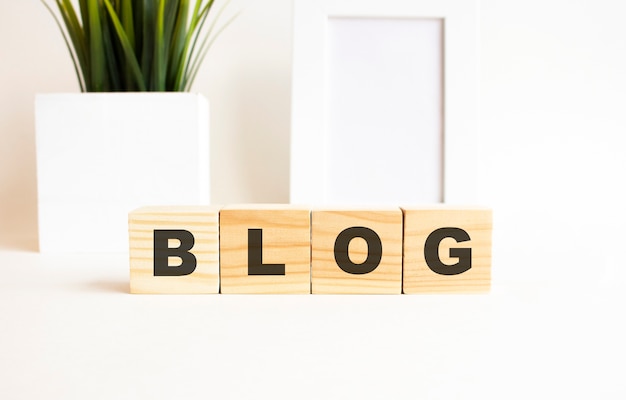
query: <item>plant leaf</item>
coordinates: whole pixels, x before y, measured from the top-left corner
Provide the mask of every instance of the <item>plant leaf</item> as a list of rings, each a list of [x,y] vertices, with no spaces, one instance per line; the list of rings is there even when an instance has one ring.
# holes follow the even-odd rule
[[[207,15],[214,1],[215,0],[210,0],[202,11],[200,12],[203,0],[196,0],[190,23],[189,29],[187,30],[183,50],[178,63],[176,79],[174,86],[179,90],[184,90],[186,73],[188,67],[189,61],[190,48],[193,38],[198,36],[198,34],[201,30]],[[195,45],[195,39],[194,41],[194,47]]]
[[[213,22],[209,31],[205,37],[199,51],[196,56],[189,71],[185,84],[184,90],[189,91],[205,58],[208,51],[214,42],[221,33],[225,29],[241,14],[241,10],[228,19],[212,36],[211,32],[215,24],[216,19]],[[222,6],[221,12],[224,8]]]
[[[146,86],[141,71],[141,69],[135,55],[134,50],[127,36],[124,31],[121,23],[111,4],[110,0],[104,0],[104,3],[109,13],[109,15],[116,31],[118,38],[122,46],[124,53],[126,62],[127,62],[135,78],[136,83],[141,91],[146,91]]]
[[[159,1],[155,26],[154,47],[153,78],[153,90],[158,91],[165,91],[165,46],[164,42],[165,26],[165,0],[159,0]]]
[[[132,0],[121,0],[120,17],[124,32],[125,32],[133,49],[135,57],[137,53],[136,49],[137,49],[135,36],[134,19]],[[125,83],[124,91],[132,91],[136,86],[136,82],[134,82],[132,70],[126,67],[127,68],[123,68],[123,73],[122,77]]]
[[[47,3],[43,0],[41,1],[51,14],[55,21],[58,27],[61,32],[63,39],[70,54],[71,59],[78,79],[81,92],[86,92],[85,88],[84,79],[80,70],[78,62],[77,57],[74,52],[65,32],[59,20],[53,11]]]
[[[155,36],[154,38],[155,27],[156,5],[153,0],[141,0],[143,5],[143,24],[142,34],[143,38],[142,45],[142,55],[141,59],[142,73],[144,77],[144,81],[149,90],[154,90],[153,85],[154,75],[153,66],[155,43]]]
[[[175,91],[180,90],[178,85],[177,75],[178,77],[178,72],[181,68],[181,62],[184,52],[188,27],[187,23],[189,11],[189,0],[180,0],[179,7],[176,19],[174,23],[173,31],[171,35],[168,64],[167,83],[167,89]]]
[[[216,22],[228,4],[228,0],[220,9],[204,34],[205,25],[215,0],[55,0],[59,14],[55,13],[45,0],[41,0],[52,15],[60,31],[71,58],[81,91],[126,91],[130,90],[155,91],[187,91],[195,79],[201,65],[214,41],[237,16],[233,17],[214,32]],[[73,5],[78,3],[78,11]]]
[[[98,0],[88,0],[87,4],[88,21],[90,27],[89,48],[89,52],[91,60],[91,70],[92,90],[98,92],[105,91],[105,69],[106,61],[104,51],[102,44],[102,31]]]

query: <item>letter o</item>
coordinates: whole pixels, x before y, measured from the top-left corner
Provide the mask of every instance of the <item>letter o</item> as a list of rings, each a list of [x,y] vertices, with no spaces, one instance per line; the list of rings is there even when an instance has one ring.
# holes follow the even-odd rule
[[[375,270],[378,266],[382,258],[382,243],[378,234],[374,231],[365,227],[351,227],[344,230],[337,236],[334,247],[334,254],[337,265],[344,271],[351,274],[366,274]],[[356,264],[350,260],[348,252],[348,247],[351,240],[358,237],[363,238],[366,242],[368,246],[368,252],[366,260],[362,263]]]

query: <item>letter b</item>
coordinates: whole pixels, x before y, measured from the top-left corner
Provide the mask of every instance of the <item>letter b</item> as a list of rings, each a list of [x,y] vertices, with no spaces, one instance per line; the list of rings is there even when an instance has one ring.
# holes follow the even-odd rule
[[[196,268],[197,260],[193,254],[189,252],[193,247],[195,243],[194,236],[188,230],[154,230],[154,276],[182,276],[192,274]],[[181,259],[181,264],[178,266],[169,266],[169,257],[177,257]],[[175,248],[170,248],[168,243],[170,239],[176,239],[180,241],[180,246]]]

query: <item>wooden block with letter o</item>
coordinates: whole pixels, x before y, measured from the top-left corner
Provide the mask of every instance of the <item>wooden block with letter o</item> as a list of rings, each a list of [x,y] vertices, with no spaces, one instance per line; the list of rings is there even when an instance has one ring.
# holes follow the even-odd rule
[[[245,205],[224,207],[220,213],[220,249],[221,293],[275,293],[306,294],[310,293],[310,209],[288,205],[269,205]]]
[[[164,206],[162,207],[143,207],[129,213],[130,263],[130,293],[219,293],[219,247],[218,242],[219,208],[208,206]]]
[[[428,208],[403,207],[404,219],[404,247],[403,292],[409,294],[418,293],[457,292],[461,293],[489,291],[491,282],[491,257],[492,213],[490,209],[468,208],[458,208],[444,206]]]
[[[320,209],[312,211],[312,235],[311,239],[312,261],[312,293],[365,294],[400,294],[402,279],[402,211],[398,208],[376,208],[374,209]]]

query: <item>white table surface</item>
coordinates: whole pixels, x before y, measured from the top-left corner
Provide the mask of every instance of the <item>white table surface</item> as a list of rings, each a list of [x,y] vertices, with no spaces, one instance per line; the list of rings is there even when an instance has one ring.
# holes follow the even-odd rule
[[[126,254],[78,255],[42,255],[32,251],[0,249],[0,399],[262,399],[348,399],[549,398],[626,398],[626,359],[625,294],[623,283],[609,281],[509,284],[494,282],[490,295],[341,296],[323,295],[129,295],[128,263]]]

